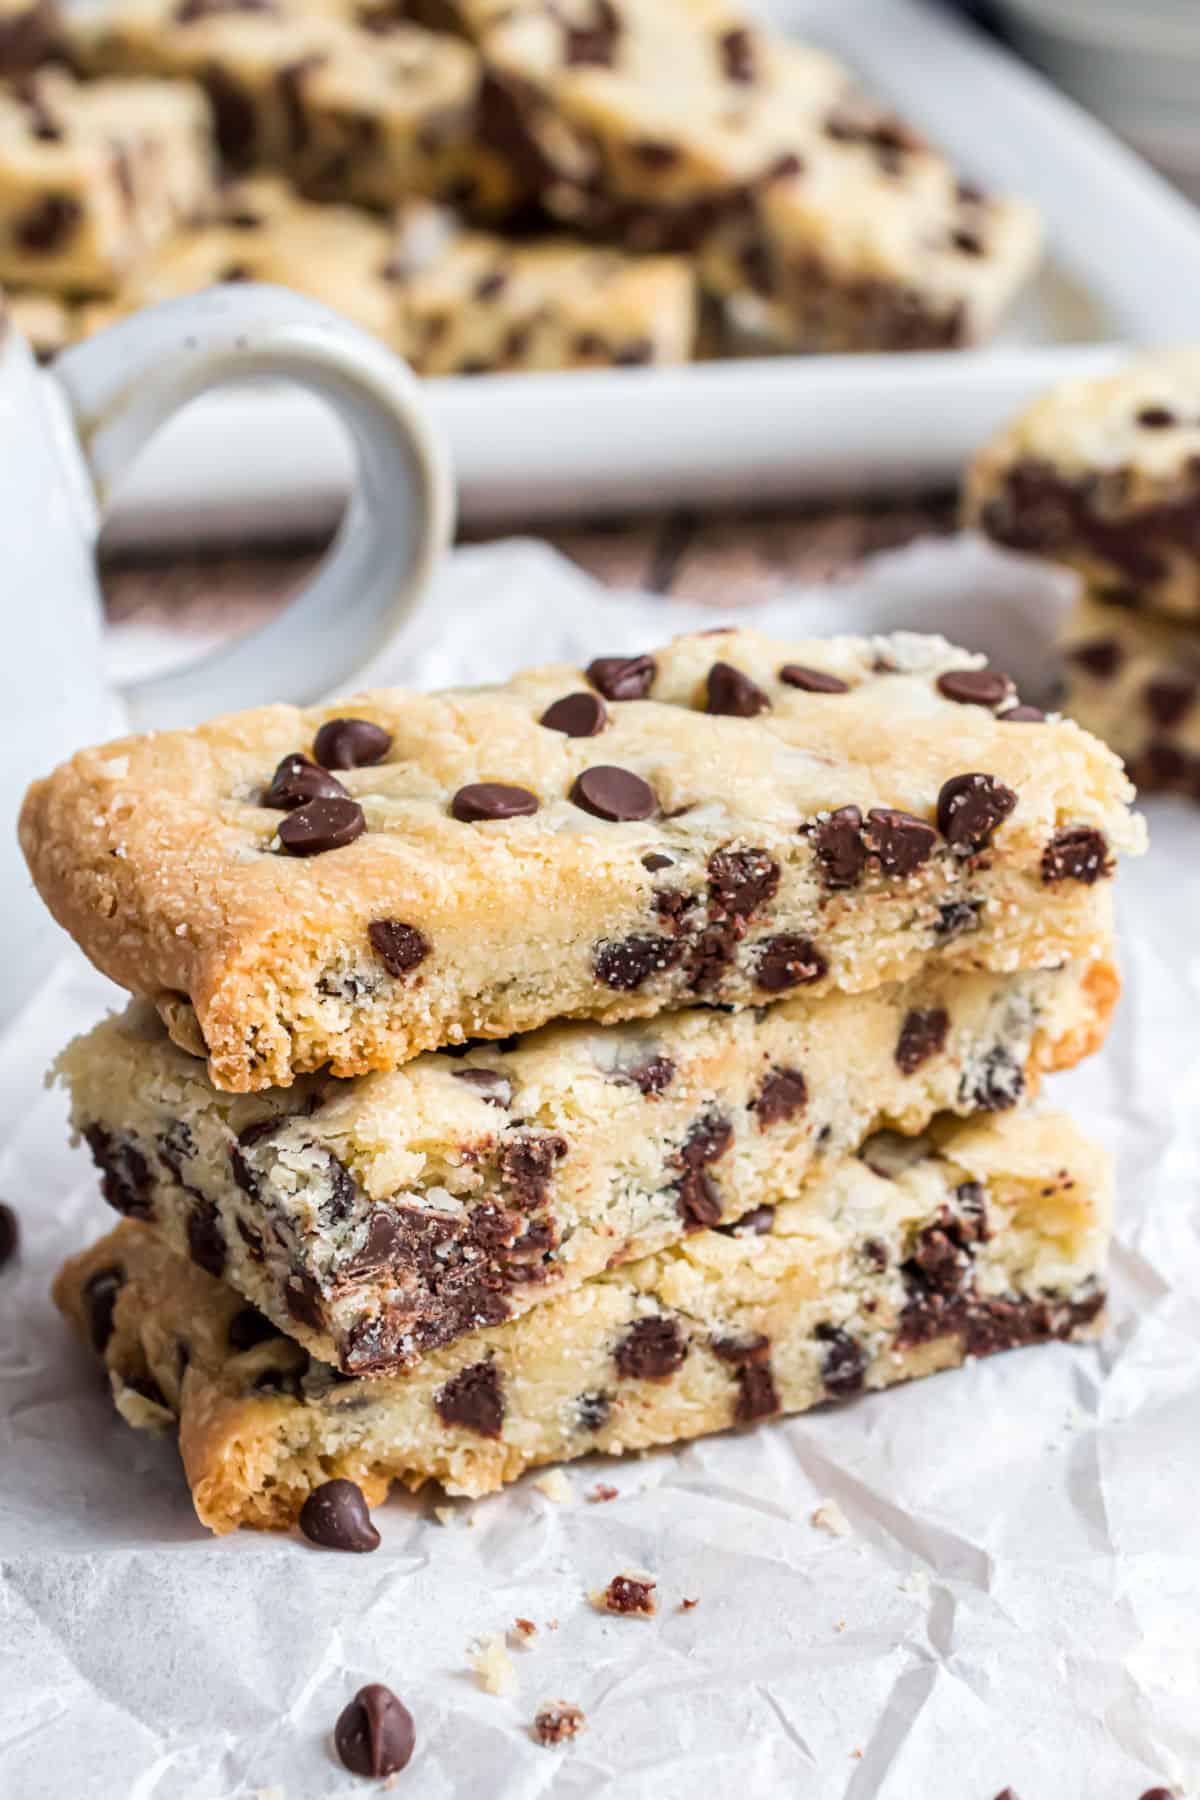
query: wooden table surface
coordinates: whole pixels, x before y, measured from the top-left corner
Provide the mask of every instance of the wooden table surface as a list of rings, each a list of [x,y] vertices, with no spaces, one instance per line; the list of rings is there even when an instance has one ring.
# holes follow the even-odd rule
[[[929,534],[947,534],[954,526],[954,496],[935,494],[830,507],[807,504],[761,513],[671,513],[634,520],[610,520],[532,530],[607,585],[644,589],[725,609],[768,597],[784,585],[821,580],[849,572],[865,555]],[[141,622],[211,637],[214,629],[236,633],[267,619],[309,571],[320,551],[301,545],[190,555],[185,552],[145,560],[105,559],[103,572],[108,612],[113,622]]]

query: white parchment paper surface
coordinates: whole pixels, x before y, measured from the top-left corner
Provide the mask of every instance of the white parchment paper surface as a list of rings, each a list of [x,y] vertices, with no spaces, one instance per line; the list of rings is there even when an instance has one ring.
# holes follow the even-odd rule
[[[25,1232],[21,1264],[0,1277],[0,1795],[5,1800],[307,1800],[375,1791],[334,1762],[327,1734],[357,1686],[380,1679],[401,1693],[417,1723],[418,1751],[393,1791],[422,1800],[786,1795],[811,1800],[989,1800],[1007,1785],[1023,1800],[1136,1800],[1151,1785],[1200,1795],[1200,813],[1164,803],[1150,809],[1153,851],[1119,878],[1126,994],[1107,1050],[1049,1090],[1118,1154],[1120,1175],[1110,1331],[1101,1347],[1031,1349],[819,1414],[636,1459],[569,1468],[570,1502],[553,1503],[528,1478],[502,1496],[435,1517],[432,1499],[397,1497],[376,1513],[383,1547],[365,1558],[318,1552],[297,1536],[211,1538],[195,1521],[172,1443],[133,1433],[114,1415],[95,1363],[72,1340],[46,1297],[54,1266],[111,1225],[84,1151],[67,1147],[63,1095],[43,1089],[42,1072],[62,1043],[120,997],[72,952],[45,993],[0,1042],[0,1193],[19,1209]],[[425,609],[369,674],[422,686],[491,679],[531,660],[649,647],[695,619],[662,599],[609,594],[540,545],[518,543],[456,553]],[[1049,636],[1060,587],[967,543],[920,547],[873,563],[860,583],[789,596],[744,617],[778,632],[934,628],[990,653],[1034,694],[1051,671]],[[470,1669],[469,1646],[522,1616],[540,1626],[532,1651],[513,1650],[519,1686],[508,1698],[483,1693]],[[662,1608],[652,1623],[600,1616],[585,1593],[629,1566],[655,1574]],[[590,1729],[566,1749],[539,1748],[528,1729],[539,1703],[559,1696],[583,1707]],[[821,1501],[835,1499],[851,1529],[837,1537],[810,1522]],[[620,1489],[606,1505],[584,1499],[599,1479]],[[117,659],[146,650],[117,640]]]

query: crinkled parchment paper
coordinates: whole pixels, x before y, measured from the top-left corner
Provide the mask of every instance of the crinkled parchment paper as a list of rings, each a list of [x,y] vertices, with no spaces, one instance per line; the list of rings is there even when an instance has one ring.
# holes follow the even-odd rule
[[[359,1559],[320,1552],[296,1538],[210,1538],[195,1522],[171,1442],[133,1434],[113,1413],[94,1362],[69,1339],[45,1292],[58,1259],[111,1224],[83,1152],[66,1147],[63,1096],[42,1090],[42,1071],[61,1043],[119,997],[75,956],[0,1044],[0,1186],[26,1227],[22,1264],[0,1278],[0,1787],[4,1800],[203,1800],[281,1792],[289,1800],[372,1791],[333,1761],[327,1733],[358,1685],[381,1679],[401,1693],[417,1721],[418,1751],[394,1790],[423,1800],[558,1797],[810,1796],[815,1800],[989,1800],[1008,1784],[1025,1800],[1134,1800],[1153,1783],[1200,1793],[1200,891],[1200,813],[1168,804],[1151,808],[1153,853],[1120,876],[1126,994],[1108,1050],[1049,1089],[1119,1154],[1120,1196],[1110,1332],[1101,1347],[1031,1349],[819,1414],[620,1463],[589,1462],[567,1470],[571,1501],[555,1504],[528,1478],[502,1497],[434,1515],[432,1500],[398,1497],[378,1512],[382,1549]],[[455,555],[422,615],[370,673],[423,685],[490,679],[530,659],[647,647],[692,620],[663,600],[608,595],[542,547],[519,543]],[[938,629],[986,650],[1033,687],[1050,672],[1049,627],[1062,590],[970,545],[925,546],[873,564],[863,582],[779,601],[754,620],[788,633],[902,625]],[[470,1669],[469,1646],[522,1616],[540,1626],[530,1651],[513,1650],[519,1688],[501,1699],[482,1691]],[[652,1623],[597,1615],[585,1592],[630,1566],[655,1574],[662,1608]],[[538,1703],[557,1697],[582,1706],[590,1729],[563,1750],[539,1748],[528,1731]],[[840,1537],[811,1523],[821,1501],[836,1500],[851,1530]],[[584,1499],[600,1479],[620,1489],[607,1504]]]

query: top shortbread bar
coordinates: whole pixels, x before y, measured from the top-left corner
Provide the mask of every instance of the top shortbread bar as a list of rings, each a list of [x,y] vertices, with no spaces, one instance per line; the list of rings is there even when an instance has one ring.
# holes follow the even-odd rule
[[[38,888],[57,918],[110,977],[155,1001],[176,1042],[208,1057],[214,1083],[233,1092],[264,1088],[328,1063],[339,1077],[396,1066],[427,1048],[527,1030],[559,1016],[614,1021],[691,1003],[764,1003],[804,985],[855,992],[911,975],[930,957],[954,967],[1007,971],[1093,955],[1106,938],[1103,881],[1116,853],[1141,851],[1145,835],[1117,758],[1076,726],[1017,706],[1008,680],[942,639],[903,635],[784,642],[734,630],[680,637],[658,653],[529,670],[503,686],[426,695],[386,689],[304,711],[280,705],[82,752],[28,793],[20,834]]]

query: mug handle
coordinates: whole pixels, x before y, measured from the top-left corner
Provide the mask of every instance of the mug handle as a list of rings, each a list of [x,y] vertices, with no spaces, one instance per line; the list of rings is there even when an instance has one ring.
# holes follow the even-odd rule
[[[123,695],[134,730],[189,725],[210,714],[253,706],[270,697],[306,705],[340,684],[370,657],[417,604],[451,535],[454,508],[448,451],[430,423],[413,371],[379,341],[322,306],[290,291],[258,284],[237,284],[158,304],[65,351],[50,368],[69,409],[101,516],[122,473],[170,416],[209,388],[267,377],[291,381],[328,401],[354,444],[358,479],[334,541],[318,570],[281,613],[253,633],[189,665],[131,683]],[[280,464],[286,466],[287,446],[280,444]]]

